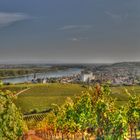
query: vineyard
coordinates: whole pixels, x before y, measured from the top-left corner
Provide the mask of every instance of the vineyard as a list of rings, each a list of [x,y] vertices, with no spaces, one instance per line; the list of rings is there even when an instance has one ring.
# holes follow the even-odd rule
[[[58,105],[62,105],[68,96],[69,97],[74,98],[74,96],[81,95],[82,90],[83,91],[87,91],[88,90],[88,86],[84,86],[80,84],[63,84],[55,83],[52,83],[48,84],[21,84],[13,85],[3,86],[2,90],[4,91],[9,90],[15,94],[26,89],[31,88],[19,95],[18,96],[17,100],[14,101],[17,107],[20,108],[23,114],[27,114],[31,112],[35,112],[36,110],[36,113],[51,109],[52,102]],[[140,96],[140,86],[136,85],[137,86],[127,86],[111,87],[111,92],[110,96],[113,98],[116,98],[116,105],[119,106],[127,104],[129,97],[126,93],[125,95],[125,89],[127,89],[131,94],[135,94],[138,96]]]
[[[21,108],[22,113],[25,114],[29,114],[27,113],[34,111],[35,109],[37,113],[45,110],[49,110],[51,108],[51,104],[54,103],[60,105],[62,105],[64,101],[67,97],[72,97],[72,98],[76,95],[80,95],[82,91],[85,91],[86,89],[87,88],[83,87],[79,84],[63,84],[55,83],[52,83],[48,84],[30,84],[12,85],[4,88],[8,88],[11,90],[19,89],[23,90],[24,87],[29,88],[30,88],[28,91],[24,92],[18,96],[17,100],[15,100],[15,105],[16,103],[17,107]]]
[[[72,99],[68,97],[63,105],[59,106],[55,104],[53,106],[53,111],[47,114],[38,114],[29,116],[25,116],[24,120],[25,120],[29,128],[30,129],[35,131],[36,135],[44,140],[66,140],[64,139],[73,140],[86,140],[84,139],[90,140],[94,139],[99,140],[109,140],[140,139],[140,132],[139,134],[140,127],[140,98],[135,95],[136,94],[131,95],[126,89],[125,94],[129,95],[129,100],[127,105],[120,107],[116,106],[116,100],[110,96],[111,92],[109,85],[105,85],[101,86],[97,85],[94,91],[91,87],[88,91],[81,93],[83,94],[74,98],[76,99]]]
[[[118,93],[119,88],[117,89],[110,88],[110,84],[100,85],[97,84],[96,86],[92,86],[84,89],[82,93],[75,96],[67,97],[61,105],[55,104],[51,104],[52,108],[50,112],[46,113],[40,113],[26,115],[22,116],[19,109],[15,106],[13,102],[16,98],[15,93],[13,94],[9,91],[3,90],[0,94],[0,100],[1,104],[0,109],[0,125],[2,126],[0,132],[0,140],[17,140],[15,139],[33,140],[93,140],[136,140],[140,139],[140,97],[138,93],[139,89],[138,88],[136,93],[129,88],[124,87],[121,94]],[[78,85],[72,85],[71,89],[74,87],[78,89],[69,91],[69,95],[72,95],[72,91],[80,91]],[[125,98],[126,102],[122,105],[118,103],[121,103],[121,98]],[[68,85],[63,85],[67,88],[62,87],[66,90],[70,89]],[[44,89],[44,86],[40,91]],[[17,93],[19,90],[17,87]],[[32,90],[27,92],[33,92]],[[31,133],[32,137],[29,136]],[[112,89],[114,90],[112,94]],[[27,87],[20,89],[24,89],[23,90]],[[59,90],[62,91],[62,89]]]

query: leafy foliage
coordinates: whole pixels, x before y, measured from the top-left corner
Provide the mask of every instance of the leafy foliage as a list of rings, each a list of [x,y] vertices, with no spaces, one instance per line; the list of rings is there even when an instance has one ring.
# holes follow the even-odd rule
[[[131,138],[132,138],[133,132],[134,130],[135,136],[136,137],[137,137],[136,130],[139,129],[138,123],[139,125],[140,121],[140,98],[136,97],[136,95],[133,95],[132,97],[132,95],[128,93],[129,95],[129,103],[127,107],[127,119],[129,126]]]
[[[10,93],[12,92],[7,91],[7,92],[3,93],[5,92],[0,92],[0,139],[3,140],[15,140],[22,135],[23,123],[22,115],[21,114],[13,102],[13,100],[14,96]]]
[[[62,139],[64,139],[63,134],[69,135],[70,134],[75,135],[76,133],[80,133],[82,137],[83,140],[85,139],[85,136],[92,135],[96,136],[96,140],[122,140],[126,137],[128,137],[128,128],[135,132],[134,133],[135,138],[137,137],[136,130],[136,129],[139,125],[140,121],[140,102],[139,98],[134,95],[128,94],[132,96],[130,96],[129,101],[127,106],[123,106],[118,108],[115,104],[116,100],[110,97],[111,91],[108,83],[105,85],[99,86],[101,85],[96,85],[95,90],[90,89],[89,91],[85,92],[80,96],[78,96],[73,100],[69,97],[62,106],[57,106],[56,104],[54,111],[50,113],[44,121],[43,129],[48,130],[56,134],[56,132],[61,132],[62,136]],[[51,123],[47,120],[54,120]]]

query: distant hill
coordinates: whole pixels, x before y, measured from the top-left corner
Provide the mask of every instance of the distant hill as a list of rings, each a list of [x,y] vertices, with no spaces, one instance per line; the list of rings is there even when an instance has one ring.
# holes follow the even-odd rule
[[[109,65],[112,67],[140,67],[140,62],[122,62],[118,63],[116,63]]]
[[[103,71],[115,69],[121,69],[119,68],[130,70],[135,70],[133,69],[140,71],[140,62],[121,62],[117,63],[109,64],[96,65],[96,68],[95,66],[90,68],[92,71]]]

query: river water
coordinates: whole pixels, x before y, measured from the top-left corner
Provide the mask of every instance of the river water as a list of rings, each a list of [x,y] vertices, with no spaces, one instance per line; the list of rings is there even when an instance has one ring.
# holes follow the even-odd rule
[[[78,68],[70,68],[66,70],[61,70],[49,72],[43,73],[38,73],[36,74],[36,78],[55,78],[67,76],[72,76],[72,75],[81,73],[82,69]],[[18,77],[3,79],[3,82],[6,83],[10,83],[14,84],[18,83],[22,83],[31,81],[34,77],[34,74],[30,74],[30,75]]]

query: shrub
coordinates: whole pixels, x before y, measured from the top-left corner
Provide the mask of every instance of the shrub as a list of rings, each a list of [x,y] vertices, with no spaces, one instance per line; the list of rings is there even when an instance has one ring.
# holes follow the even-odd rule
[[[8,91],[4,92],[6,93],[0,91],[0,140],[15,140],[22,135],[23,125],[23,119],[21,114],[13,102],[14,97],[12,93]]]

